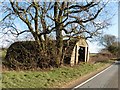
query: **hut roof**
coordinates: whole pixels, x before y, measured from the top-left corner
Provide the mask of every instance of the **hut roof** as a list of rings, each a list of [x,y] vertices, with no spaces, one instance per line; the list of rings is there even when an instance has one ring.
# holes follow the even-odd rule
[[[73,39],[69,41],[68,40],[64,40],[63,43],[63,50],[66,50],[66,56],[69,57],[70,57],[70,56],[72,53],[74,47],[79,40],[80,39]]]
[[[74,38],[69,41],[65,40],[63,42],[63,49],[66,49],[66,54],[70,55],[69,54],[71,55],[75,45],[76,45],[77,41],[78,42],[80,46],[84,46],[84,47],[88,46],[88,44],[85,39],[81,38]]]

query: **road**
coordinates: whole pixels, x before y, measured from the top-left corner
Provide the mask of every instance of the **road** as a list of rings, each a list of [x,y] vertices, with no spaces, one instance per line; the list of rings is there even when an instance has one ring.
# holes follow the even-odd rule
[[[77,88],[80,88],[78,89],[83,88],[118,88],[119,87],[118,82],[120,79],[118,81],[118,70],[119,72],[118,66],[120,66],[120,61],[117,61],[116,63],[112,65],[108,68],[94,76],[86,81],[75,87],[74,88],[73,90]]]

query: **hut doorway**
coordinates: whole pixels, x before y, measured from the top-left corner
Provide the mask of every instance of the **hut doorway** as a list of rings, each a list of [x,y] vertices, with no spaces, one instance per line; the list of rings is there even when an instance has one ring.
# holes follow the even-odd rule
[[[81,62],[85,62],[85,47],[80,46],[78,53],[79,54],[78,59],[78,63]]]

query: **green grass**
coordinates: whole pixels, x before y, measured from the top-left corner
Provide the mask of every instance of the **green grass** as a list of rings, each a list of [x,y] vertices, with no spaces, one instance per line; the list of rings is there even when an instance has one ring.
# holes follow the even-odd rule
[[[96,56],[98,54],[96,53],[90,53],[90,56]]]
[[[4,71],[2,77],[2,88],[51,88],[60,87],[64,85],[72,80],[79,78],[79,77],[96,70],[101,67],[102,67],[107,64],[105,63],[99,63],[101,62],[95,64],[83,63],[82,63],[79,65],[72,67],[68,67],[56,68],[50,71]]]

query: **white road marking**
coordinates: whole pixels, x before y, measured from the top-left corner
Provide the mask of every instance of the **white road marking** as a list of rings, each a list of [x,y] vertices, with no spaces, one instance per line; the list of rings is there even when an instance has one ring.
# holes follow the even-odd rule
[[[84,82],[74,87],[72,90],[76,89],[76,88],[80,87],[88,82],[93,79],[107,70],[113,66],[112,64],[111,66],[110,66],[97,74]],[[114,62],[114,64],[115,64],[115,63]]]

